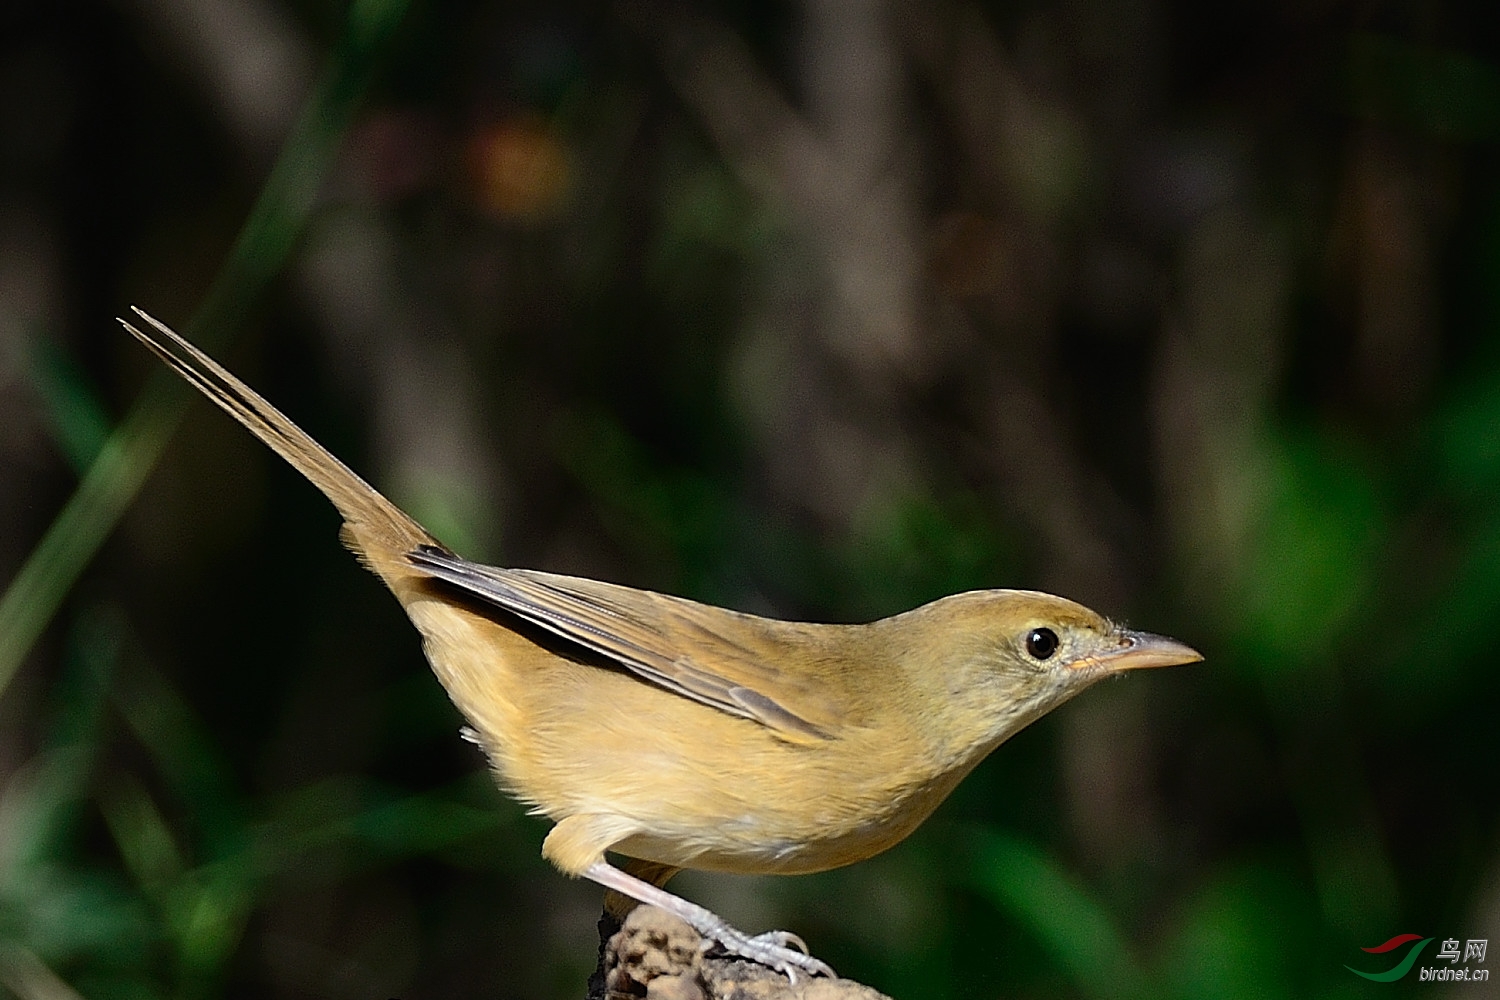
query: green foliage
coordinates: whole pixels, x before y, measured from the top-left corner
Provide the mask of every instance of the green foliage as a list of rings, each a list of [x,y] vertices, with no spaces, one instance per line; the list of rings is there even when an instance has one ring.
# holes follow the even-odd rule
[[[1159,990],[1151,987],[1138,959],[1106,907],[1056,860],[1033,844],[996,832],[987,832],[976,837],[972,884],[1001,910],[1032,932],[1057,966],[1066,973],[1083,996],[1127,998],[1161,995]]]

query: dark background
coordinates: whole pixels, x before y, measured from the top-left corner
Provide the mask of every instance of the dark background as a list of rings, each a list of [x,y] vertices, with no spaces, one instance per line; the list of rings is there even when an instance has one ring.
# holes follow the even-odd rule
[[[863,621],[961,589],[1010,585],[1055,591],[1202,649],[1206,663],[1105,684],[1005,745],[907,844],[867,864],[799,880],[683,877],[675,886],[748,928],[792,927],[839,970],[903,998],[1497,995],[1494,985],[1373,984],[1344,969],[1388,970],[1404,952],[1361,952],[1393,936],[1500,939],[1496,766],[1500,696],[1500,39],[1489,3],[1060,1],[1005,4],[844,0],[692,6],[299,0],[8,2],[0,12],[0,674],[0,991],[30,998],[578,997],[593,959],[598,890],[556,876],[537,854],[545,826],[493,791],[397,605],[335,542],[337,518],[318,494],[233,423],[179,392],[112,319],[135,303],[188,332],[466,556],[624,582],[781,617]]]

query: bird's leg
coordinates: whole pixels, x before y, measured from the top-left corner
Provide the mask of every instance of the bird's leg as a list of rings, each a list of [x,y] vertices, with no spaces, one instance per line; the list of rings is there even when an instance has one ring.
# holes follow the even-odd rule
[[[748,935],[730,925],[711,911],[599,860],[580,873],[586,878],[640,902],[657,907],[682,919],[707,940],[717,944],[727,953],[751,960],[785,974],[795,982],[799,972],[836,978],[834,971],[825,963],[809,955],[800,939],[790,933],[775,931],[757,936]],[[801,946],[801,951],[787,946],[788,942]]]
[[[618,867],[624,872],[659,888],[664,888],[665,884],[682,870],[676,867],[625,856]],[[604,911],[618,923],[622,921],[640,902],[636,899],[612,889],[606,892],[604,903]]]

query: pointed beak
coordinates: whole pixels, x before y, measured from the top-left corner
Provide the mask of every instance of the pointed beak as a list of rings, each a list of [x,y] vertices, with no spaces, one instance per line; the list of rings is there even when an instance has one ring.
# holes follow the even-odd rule
[[[1118,649],[1101,655],[1088,658],[1084,663],[1113,672],[1128,670],[1182,665],[1201,661],[1205,658],[1194,649],[1172,638],[1149,633],[1125,630],[1120,633],[1120,645]]]

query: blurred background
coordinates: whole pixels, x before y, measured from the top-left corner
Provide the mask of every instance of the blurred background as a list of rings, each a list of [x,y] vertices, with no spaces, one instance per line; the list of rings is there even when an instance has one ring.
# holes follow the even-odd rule
[[[202,343],[453,546],[472,558],[607,579],[780,617],[867,621],[961,589],[1011,586],[1051,590],[1202,649],[1207,663],[1102,685],[1003,746],[908,843],[856,868],[793,880],[684,877],[673,886],[749,929],[792,927],[841,972],[902,998],[1500,996],[1495,984],[1368,983],[1404,954],[1361,952],[1402,933],[1462,941],[1499,939],[1500,479],[1500,20],[1481,3],[862,0],[698,4],[364,0],[12,0],[0,12],[0,992],[30,999],[578,997],[594,960],[598,890],[557,877],[538,856],[545,826],[493,790],[396,602],[336,544],[337,517],[319,494],[235,424],[186,394],[112,319],[137,303]]]

